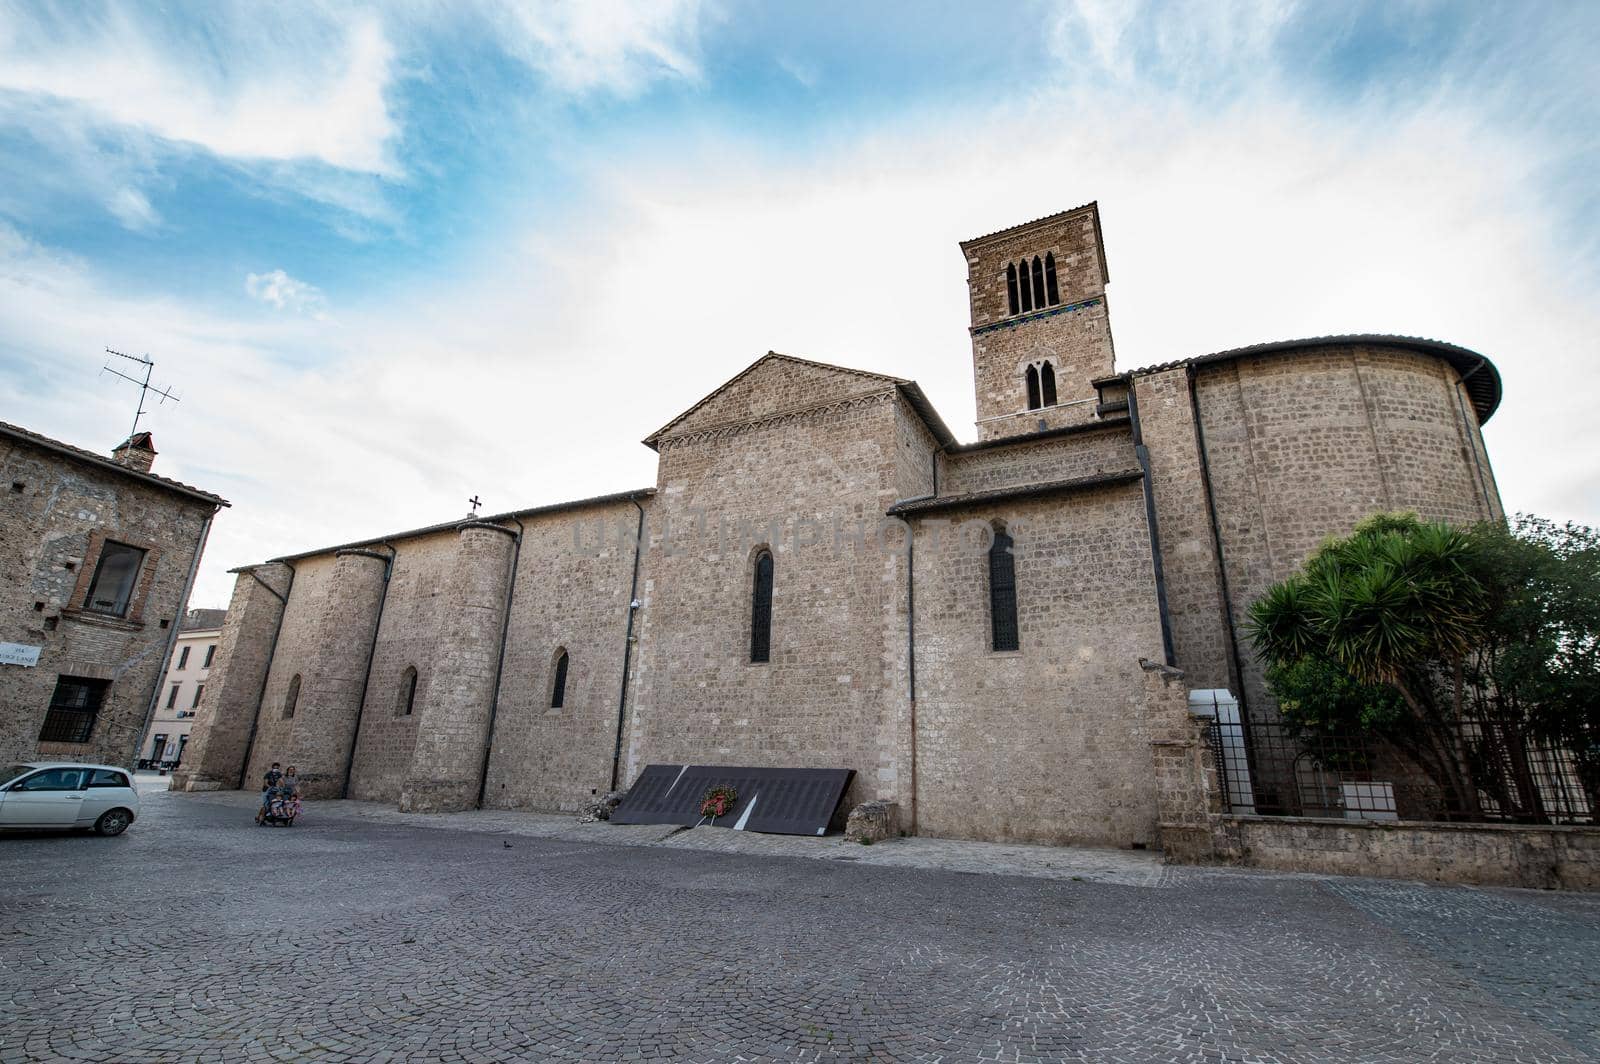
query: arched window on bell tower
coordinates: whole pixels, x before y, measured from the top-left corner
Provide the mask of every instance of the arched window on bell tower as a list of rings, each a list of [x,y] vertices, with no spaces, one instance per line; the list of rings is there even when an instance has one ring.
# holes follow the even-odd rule
[[[1039,371],[1041,400],[1043,406],[1048,407],[1056,405],[1057,401],[1056,380],[1051,361],[1047,360],[1042,363]]]
[[[1042,307],[1046,306],[1046,289],[1041,259],[1036,256],[1032,259],[1031,266],[1032,287],[1035,306]]]
[[[1025,371],[1025,376],[1027,400],[1027,409],[1032,410],[1041,409],[1041,395],[1039,373],[1037,368],[1030,364]]]
[[[1015,263],[1010,263],[1007,267],[1006,274],[1007,294],[1009,313],[1014,315],[1020,312],[1017,272]]]
[[[1045,272],[1046,294],[1048,305],[1059,305],[1060,301],[1056,265],[1052,251],[1045,256]]]

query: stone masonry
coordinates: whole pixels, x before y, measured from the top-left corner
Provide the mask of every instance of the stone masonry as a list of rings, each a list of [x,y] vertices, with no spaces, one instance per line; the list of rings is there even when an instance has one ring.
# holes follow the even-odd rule
[[[115,458],[85,451],[10,425],[0,424],[0,568],[8,577],[0,586],[0,641],[37,653],[36,664],[0,663],[0,757],[7,761],[61,759],[133,765],[178,626],[185,612],[193,571],[214,515],[228,503],[214,495],[150,472],[156,453],[148,432],[137,434],[117,449]],[[62,677],[103,687],[103,701],[90,716],[84,741],[43,738],[50,706]],[[87,602],[104,550],[119,543],[143,551],[126,605],[120,610]]]
[[[1252,715],[1274,712],[1240,631],[1245,608],[1268,585],[1289,575],[1317,542],[1382,509],[1466,522],[1501,514],[1480,430],[1500,399],[1498,376],[1484,357],[1450,344],[1402,337],[1356,336],[1274,343],[1118,373],[1114,365],[1098,209],[1092,204],[966,242],[979,442],[959,443],[914,381],[770,352],[645,439],[659,455],[654,487],[404,532],[243,571],[219,654],[219,691],[196,730],[184,785],[225,787],[279,759],[314,773],[316,792],[385,800],[413,810],[488,807],[573,811],[657,762],[852,768],[847,804],[894,802],[904,831],[953,837],[1142,846],[1200,854],[1216,796],[1184,697],[1189,686],[1236,690]],[[998,529],[1011,536],[1018,649],[995,651],[989,544]],[[1011,312],[1006,268],[1035,260],[1054,265],[1054,297]],[[757,560],[770,554],[773,574],[768,660],[752,660]],[[1054,402],[1032,402],[1025,382],[1048,360],[1055,378]],[[553,698],[558,662],[566,663],[562,698]]]

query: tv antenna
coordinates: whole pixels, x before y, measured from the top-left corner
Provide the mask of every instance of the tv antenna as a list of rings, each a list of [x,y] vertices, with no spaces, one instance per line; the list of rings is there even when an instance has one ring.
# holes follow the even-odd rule
[[[148,394],[153,393],[160,397],[157,403],[164,403],[168,398],[176,403],[181,400],[169,389],[151,387],[150,381],[155,363],[149,357],[126,354],[109,348],[104,348],[107,354],[123,358],[144,366],[143,379],[121,372],[108,362],[103,368],[102,372],[108,372],[140,387],[139,401],[129,438],[137,434],[139,421],[146,411],[145,404]]]

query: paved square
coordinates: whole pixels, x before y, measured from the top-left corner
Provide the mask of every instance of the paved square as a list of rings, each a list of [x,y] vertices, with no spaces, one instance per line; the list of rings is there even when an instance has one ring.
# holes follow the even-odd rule
[[[1155,869],[1143,885],[1043,873],[1026,877],[613,843],[596,824],[591,842],[499,832],[447,830],[314,804],[294,829],[255,829],[240,796],[192,796],[149,794],[143,819],[117,840],[65,835],[0,837],[0,1061],[738,1060],[1256,1061],[1586,1061],[1600,1052],[1600,897],[1224,872]],[[893,859],[894,842],[858,852]]]

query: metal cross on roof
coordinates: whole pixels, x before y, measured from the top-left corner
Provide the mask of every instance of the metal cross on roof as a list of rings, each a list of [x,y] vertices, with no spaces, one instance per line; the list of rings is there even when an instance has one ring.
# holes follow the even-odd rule
[[[475,494],[469,501],[471,505],[473,514],[476,514],[480,506],[482,505],[480,499]]]

